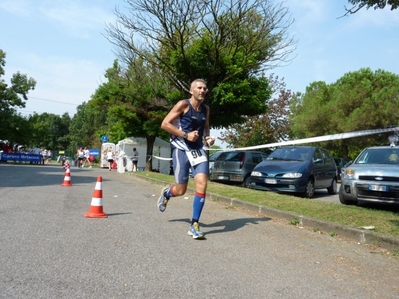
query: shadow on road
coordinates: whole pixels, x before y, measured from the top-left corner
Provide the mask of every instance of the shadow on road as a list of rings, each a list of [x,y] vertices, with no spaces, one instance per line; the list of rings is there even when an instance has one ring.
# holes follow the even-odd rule
[[[122,212],[118,213],[108,213],[106,214],[110,217],[114,216],[127,215],[132,214],[132,212]]]
[[[200,223],[201,227],[210,228],[215,228],[215,229],[207,231],[206,234],[211,234],[224,233],[228,232],[235,231],[249,224],[260,224],[258,223],[262,221],[262,222],[271,220],[271,218],[263,217],[261,218],[243,218],[231,220],[224,220],[209,224],[201,223],[203,222]],[[190,220],[186,218],[182,219],[178,219],[170,220],[170,222],[185,222],[190,224]]]

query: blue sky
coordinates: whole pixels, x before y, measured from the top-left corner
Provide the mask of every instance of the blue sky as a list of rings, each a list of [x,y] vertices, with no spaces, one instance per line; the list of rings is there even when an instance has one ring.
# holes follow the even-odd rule
[[[52,0],[0,0],[0,49],[6,52],[5,74],[2,78],[9,84],[9,77],[18,71],[37,80],[36,90],[29,92],[27,106],[19,111],[24,115],[45,112],[59,114],[67,112],[71,115],[75,114],[77,105],[88,101],[98,86],[104,82],[103,74],[107,68],[111,67],[115,57],[113,45],[105,38],[105,24],[113,22],[115,18],[113,11],[116,5],[123,7],[126,3],[122,0],[70,0],[66,1]],[[284,80],[289,90],[303,92],[311,82],[321,80],[329,84],[334,82],[346,73],[368,66],[373,70],[382,69],[399,75],[399,10],[363,10],[352,16],[340,18],[344,13],[344,5],[349,6],[347,0],[284,0],[294,21],[287,33],[298,41],[291,64],[270,70]]]

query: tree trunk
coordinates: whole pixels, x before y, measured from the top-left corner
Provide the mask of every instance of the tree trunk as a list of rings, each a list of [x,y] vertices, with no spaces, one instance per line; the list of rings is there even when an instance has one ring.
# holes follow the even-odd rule
[[[147,143],[146,158],[146,171],[153,171],[152,166],[153,152],[153,148],[155,141],[156,137],[154,136],[146,136]]]
[[[342,144],[341,147],[342,152],[342,156],[343,158],[347,158],[347,159],[349,158],[348,147],[346,144]]]

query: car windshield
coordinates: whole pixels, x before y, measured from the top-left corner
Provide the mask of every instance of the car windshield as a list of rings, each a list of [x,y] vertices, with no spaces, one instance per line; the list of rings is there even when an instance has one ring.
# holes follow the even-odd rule
[[[399,149],[393,148],[371,148],[363,151],[356,160],[354,164],[395,164],[399,165]]]
[[[268,156],[266,160],[277,160],[296,161],[304,161],[308,160],[312,158],[312,156],[310,153],[310,149],[308,148],[299,148],[294,147],[290,148],[281,148],[277,149],[272,153]]]

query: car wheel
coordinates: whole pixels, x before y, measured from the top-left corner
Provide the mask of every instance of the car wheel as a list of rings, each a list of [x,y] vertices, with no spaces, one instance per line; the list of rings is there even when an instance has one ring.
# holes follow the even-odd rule
[[[241,186],[244,187],[249,188],[249,180],[250,176],[248,174],[244,179],[244,180]]]
[[[307,182],[306,185],[305,190],[303,194],[303,196],[307,198],[311,198],[313,197],[315,192],[315,188],[313,179],[310,178]]]
[[[327,188],[328,194],[332,195],[336,194],[337,190],[337,180],[334,178],[330,187]]]
[[[346,199],[342,193],[343,192],[339,192],[339,199],[342,204],[347,205],[357,205],[357,201],[351,200]]]

